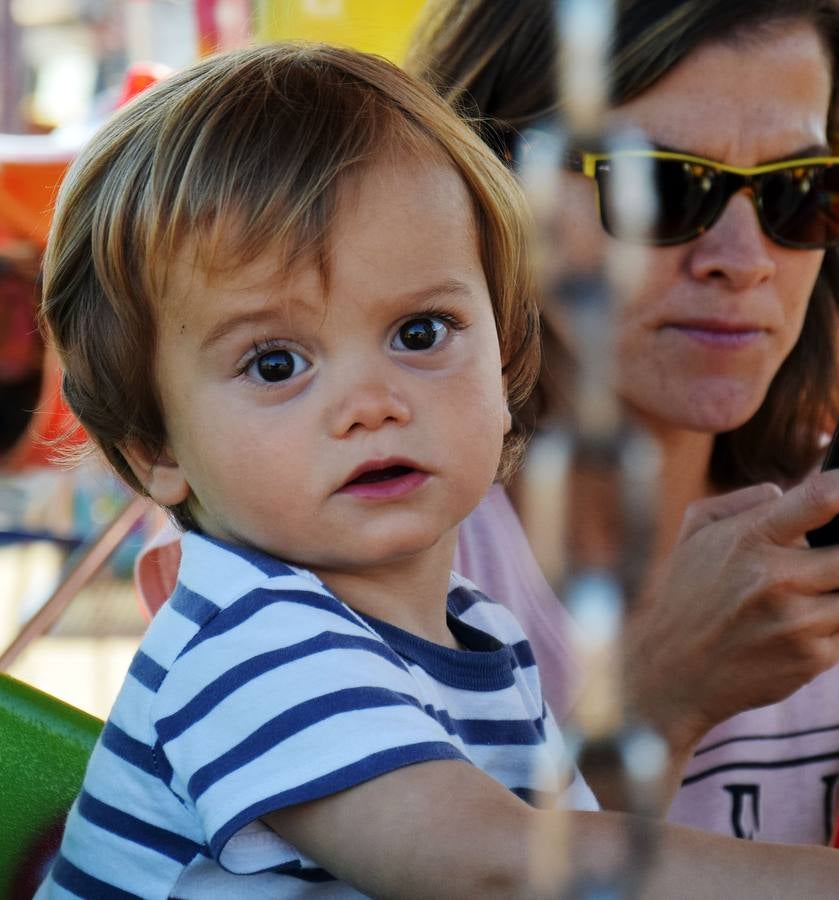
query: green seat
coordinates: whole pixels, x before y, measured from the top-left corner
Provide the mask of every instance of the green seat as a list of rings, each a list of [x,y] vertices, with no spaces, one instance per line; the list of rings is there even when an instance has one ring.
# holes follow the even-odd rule
[[[102,721],[86,713],[7,675],[0,673],[0,898],[7,900],[29,900],[58,847],[66,814],[81,785],[88,759],[103,725]]]

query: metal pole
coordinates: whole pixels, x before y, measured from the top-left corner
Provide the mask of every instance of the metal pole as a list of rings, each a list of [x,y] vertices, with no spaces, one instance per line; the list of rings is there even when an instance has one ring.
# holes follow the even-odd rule
[[[580,625],[579,663],[582,670],[582,692],[562,729],[576,762],[585,763],[601,784],[608,782],[627,810],[643,813],[654,810],[667,756],[662,740],[627,715],[622,688],[621,638],[626,607],[636,598],[650,554],[656,507],[656,452],[651,441],[625,415],[615,388],[617,381],[615,323],[624,288],[614,277],[615,267],[606,262],[598,269],[581,271],[560,262],[562,233],[557,214],[562,202],[562,181],[570,150],[608,151],[622,140],[605,125],[610,91],[608,58],[614,18],[614,0],[556,0],[560,118],[535,134],[523,160],[523,181],[532,203],[537,226],[535,256],[544,295],[543,317],[567,339],[574,364],[571,404],[533,449],[540,472],[524,474],[525,485],[530,485],[530,509],[539,509],[540,525],[551,519],[533,495],[556,496],[556,482],[562,481],[567,524],[554,517],[555,542],[537,541],[539,547],[563,562],[539,559],[549,579]],[[614,872],[582,875],[562,896],[579,900],[606,897],[616,900],[643,897],[643,877],[654,849],[654,833],[637,818],[626,832],[626,865]],[[619,184],[614,199],[632,198],[626,209],[628,230],[644,228],[646,185]],[[628,244],[618,248],[624,257],[636,251]]]

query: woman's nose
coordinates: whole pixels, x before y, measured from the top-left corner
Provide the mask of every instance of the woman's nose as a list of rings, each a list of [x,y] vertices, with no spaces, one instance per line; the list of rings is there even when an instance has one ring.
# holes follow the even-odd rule
[[[751,196],[744,190],[732,197],[719,219],[707,232],[692,242],[689,264],[693,276],[700,280],[716,279],[726,283],[732,290],[748,290],[772,278],[776,270],[774,252],[776,248],[762,230]]]

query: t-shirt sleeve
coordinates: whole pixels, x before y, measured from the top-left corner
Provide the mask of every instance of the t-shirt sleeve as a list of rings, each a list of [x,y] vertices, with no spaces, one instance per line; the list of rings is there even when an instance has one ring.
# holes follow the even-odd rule
[[[258,588],[223,610],[198,632],[171,668],[159,690],[154,714],[160,745],[160,764],[174,792],[195,810],[214,856],[230,871],[250,872],[269,867],[310,863],[254,821],[269,812],[333,794],[404,766],[435,759],[466,759],[441,723],[426,711],[418,693],[418,684],[404,663],[370,627],[340,602],[298,577],[299,586],[281,591]],[[236,851],[234,836],[249,836],[265,851],[251,856]]]

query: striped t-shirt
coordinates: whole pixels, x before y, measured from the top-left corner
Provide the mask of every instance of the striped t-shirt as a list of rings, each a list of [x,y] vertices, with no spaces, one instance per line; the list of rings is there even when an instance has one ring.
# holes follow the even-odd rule
[[[332,794],[401,767],[428,760],[468,760],[528,801],[537,793],[560,794],[561,737],[545,707],[531,650],[511,613],[453,574],[448,600],[449,626],[465,650],[451,650],[355,612],[334,596],[313,574],[260,553],[187,533],[176,591],[151,623],[92,756],[81,792],[70,812],[59,857],[37,897],[90,897],[195,898],[261,895],[276,897],[359,897],[263,824],[259,817],[271,811]],[[584,792],[583,806],[591,807],[594,799]]]

